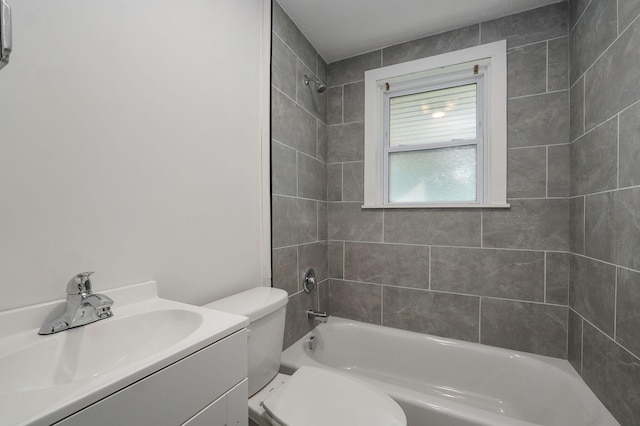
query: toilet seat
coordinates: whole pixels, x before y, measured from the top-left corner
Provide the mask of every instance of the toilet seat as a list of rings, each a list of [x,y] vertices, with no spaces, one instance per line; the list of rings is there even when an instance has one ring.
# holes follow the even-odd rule
[[[406,426],[406,417],[400,406],[387,395],[363,382],[339,372],[307,366],[303,366],[267,398],[262,403],[265,413],[273,425],[292,426]]]

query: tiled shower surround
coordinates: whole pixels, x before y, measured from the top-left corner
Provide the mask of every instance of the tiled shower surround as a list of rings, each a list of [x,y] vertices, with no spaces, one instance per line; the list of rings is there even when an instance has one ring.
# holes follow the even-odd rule
[[[570,34],[571,164],[571,261],[569,335],[569,361],[622,425],[640,425],[640,275],[640,72],[640,0],[594,0],[571,2],[569,12]]]
[[[558,357],[567,358],[568,313],[570,176],[568,27],[567,3],[559,3],[539,9],[393,46],[330,64],[328,68],[328,138],[327,157],[330,314],[378,324]],[[510,209],[363,209],[364,71],[491,42],[507,38],[508,56],[508,193]]]
[[[304,308],[317,306],[339,317],[568,359],[623,426],[640,424],[640,177],[640,20],[640,0],[581,0],[569,4],[563,2],[378,50],[327,65],[327,89],[316,106],[326,105],[326,116],[299,94],[300,75],[295,86],[283,83],[283,75],[295,75],[316,56],[319,76],[324,79],[321,59],[274,1],[273,86],[273,197],[274,285],[290,291],[285,347],[315,325],[304,318]],[[508,196],[511,209],[363,209],[364,71],[503,39],[508,41]],[[300,291],[301,272],[308,265],[322,271],[320,292],[308,295]],[[326,188],[305,196],[306,178],[326,183]],[[309,175],[300,170],[308,155],[319,163]],[[312,152],[310,114],[316,118],[315,156]],[[326,154],[320,150],[326,134]],[[280,140],[284,131],[291,142]]]
[[[326,81],[326,63],[274,0],[272,17],[272,99],[271,103],[272,219],[272,247],[273,285],[287,291],[290,295],[287,313],[284,346],[288,346],[310,330],[315,324],[305,318],[306,308],[320,309],[319,294],[328,295],[327,228],[327,186],[326,154],[327,150],[326,93],[318,94],[313,85],[304,85],[304,75]],[[312,267],[316,272],[320,290],[308,294],[302,291],[302,275],[307,267]],[[321,307],[326,310],[326,302]]]

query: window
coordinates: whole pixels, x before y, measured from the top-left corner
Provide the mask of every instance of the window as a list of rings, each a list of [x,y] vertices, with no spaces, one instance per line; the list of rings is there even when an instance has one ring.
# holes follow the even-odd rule
[[[506,207],[506,43],[502,41],[420,60],[365,72],[365,207]]]

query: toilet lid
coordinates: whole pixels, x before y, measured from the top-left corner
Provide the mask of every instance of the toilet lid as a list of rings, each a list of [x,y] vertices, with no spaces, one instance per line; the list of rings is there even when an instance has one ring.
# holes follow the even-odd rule
[[[326,369],[304,366],[299,369],[269,397],[263,401],[263,405],[268,414],[281,425],[289,426],[406,426],[406,417],[399,405],[383,392],[363,382],[339,372]]]

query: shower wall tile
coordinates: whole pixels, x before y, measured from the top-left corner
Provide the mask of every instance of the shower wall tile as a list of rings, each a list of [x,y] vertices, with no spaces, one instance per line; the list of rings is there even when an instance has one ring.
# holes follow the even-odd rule
[[[571,50],[571,81],[575,82],[586,70],[604,51],[617,37],[617,0],[599,0],[591,2],[585,11],[582,17],[577,23],[570,36]]]
[[[311,82],[308,85],[304,84],[305,76],[309,77],[311,81],[315,81],[318,79],[314,72],[309,69],[302,61],[298,61],[297,68],[297,89],[296,94],[298,103],[302,105],[305,109],[313,114],[317,118],[321,120],[326,120],[327,102],[327,95],[326,91],[321,93],[317,92],[317,85]]]
[[[570,251],[573,253],[584,254],[584,218],[585,214],[584,211],[585,197],[578,197],[576,198],[572,198],[570,202]]]
[[[568,7],[561,3],[501,19],[453,30],[328,64],[328,86],[327,195],[330,201],[328,207],[328,256],[332,307],[344,316],[376,322],[383,317],[386,325],[419,330],[474,341],[478,340],[480,298],[489,295],[519,301],[527,300],[557,309],[566,303],[568,282],[561,258],[569,248],[570,180],[568,53]],[[362,209],[364,141],[362,84],[365,70],[422,58],[480,44],[481,27],[483,43],[508,38],[510,61],[510,97],[508,122],[509,142],[509,194],[512,209]],[[439,264],[440,276],[431,263],[431,278],[436,277],[445,289],[428,285],[429,254],[459,250],[457,260],[452,257]],[[353,289],[376,294],[366,304],[369,311],[364,314],[361,306],[345,307],[361,295]],[[533,327],[541,327],[540,335],[554,335],[543,315],[530,315]],[[527,350],[547,353],[549,349],[543,339],[533,340]],[[566,336],[566,317],[555,330]],[[376,299],[383,292],[387,303],[385,307]],[[467,274],[462,286],[454,274]],[[346,293],[336,296],[336,287]],[[425,280],[415,279],[424,274]]]
[[[321,282],[328,279],[328,254],[327,250],[328,244],[326,240],[314,243],[306,244],[298,246],[298,263],[299,267],[297,273],[297,277],[301,287],[302,283],[302,280],[307,269],[312,268],[315,270],[317,282]]]
[[[344,85],[344,114],[343,119],[345,123],[364,121],[364,81]]]
[[[637,0],[618,0],[618,16],[619,22],[618,24],[619,32],[623,32],[640,14],[640,2]]]
[[[328,241],[328,260],[329,278],[343,279],[344,261],[344,241]]]
[[[581,316],[576,313],[571,309],[569,309],[568,334],[568,360],[577,372],[581,374],[582,368],[582,333],[583,321]]]
[[[561,2],[528,11],[481,23],[481,29],[482,43],[486,43],[506,39],[508,48],[515,47],[555,38],[566,36],[568,32],[568,7],[566,2]]]
[[[329,164],[327,167],[327,201],[342,201],[343,173],[343,163],[338,163],[336,164]]]
[[[545,260],[546,266],[545,291],[546,291],[545,302],[562,305],[568,305],[570,270],[570,254],[559,252],[547,252]]]
[[[283,349],[285,349],[298,340],[316,326],[316,321],[306,318],[306,311],[309,307],[315,309],[318,304],[318,299],[317,292],[309,293],[302,291],[289,297],[286,311],[284,340],[283,345]]]
[[[617,171],[618,157],[617,153],[618,139],[618,125],[617,118],[613,118],[579,138],[571,146],[571,181],[572,195],[581,195],[617,188]]]
[[[544,302],[544,283],[545,265],[544,252],[457,248],[431,247],[431,284],[430,289],[481,296],[486,296]]]
[[[508,124],[507,135],[509,148],[531,146],[561,144],[567,143],[569,139],[569,100],[567,91],[563,91],[508,100],[507,120]]]
[[[508,84],[507,91],[508,97],[515,97],[542,93],[546,92],[547,86],[547,41],[542,42],[515,48],[508,50],[507,55]]]
[[[346,242],[344,257],[344,280],[356,281],[416,288],[429,288],[429,247],[423,246],[396,245],[390,244],[355,243]]]
[[[328,131],[326,123],[326,103],[327,93],[318,94],[314,86],[304,86],[303,75],[326,79],[326,64],[278,4],[274,1],[273,10],[271,71],[272,79],[271,118],[272,149],[271,154],[271,198],[272,270],[272,285],[286,290],[290,294],[285,323],[284,348],[288,346],[318,324],[314,321],[309,321],[304,314],[308,307],[328,306],[327,191],[327,157]],[[318,291],[308,294],[302,292],[302,270],[306,267],[314,267],[318,278]]]
[[[272,31],[277,34],[310,69],[316,74],[318,69],[318,55],[313,47],[276,1],[272,2]]]
[[[343,201],[357,201],[364,202],[364,162],[343,163],[343,182],[342,197]]]
[[[592,0],[569,0],[569,15],[570,27],[573,28],[581,16],[584,12],[586,8],[591,1]]]
[[[570,195],[570,159],[571,145],[556,145],[548,147],[548,165],[547,188],[547,197],[566,197]]]
[[[481,216],[480,211],[432,209],[426,210],[404,209],[390,209],[384,211],[384,242],[395,243],[480,247],[481,241]]]
[[[479,308],[480,298],[471,296],[441,293],[413,289],[390,287],[384,286],[383,291],[383,325],[401,329],[474,342],[479,342]]]
[[[532,249],[562,251],[567,251],[569,247],[569,199],[531,199],[527,200],[510,200],[511,210],[491,210],[483,213],[483,246],[497,248]]]
[[[562,37],[560,38],[548,41],[548,91],[567,90],[569,87],[569,42],[568,37]]]
[[[272,92],[271,119],[272,138],[295,149],[311,156],[315,155],[317,151],[316,142],[316,119],[311,115],[275,88]]]
[[[330,280],[330,314],[336,316],[344,318],[381,325],[382,286],[373,284],[365,284],[353,282],[336,280]]]
[[[640,20],[636,20],[611,46],[593,65],[587,72],[585,76],[585,112],[586,130],[591,129],[640,99],[640,85],[638,79],[637,70],[640,66]]]
[[[318,240],[327,240],[328,236],[327,215],[328,205],[326,202],[322,202],[318,201]]]
[[[316,133],[317,145],[316,158],[326,163],[327,159],[327,143],[328,135],[327,126],[318,119],[316,122]]]
[[[330,202],[328,208],[328,234],[330,240],[363,241],[382,241],[383,219],[383,215],[381,211],[375,210],[362,210],[360,202]]]
[[[364,72],[368,70],[378,68],[382,66],[381,57],[381,51],[377,50],[372,52],[353,57],[329,64],[328,71],[327,82],[328,86],[335,86],[364,80]]]
[[[272,194],[295,196],[297,195],[297,185],[298,187],[296,164],[297,159],[296,150],[274,141],[272,141],[271,150],[273,163],[280,165],[276,168],[273,168],[271,177],[272,189]]]
[[[297,293],[299,291],[298,276],[298,266],[297,247],[293,246],[272,250],[273,286],[285,290],[290,295]]]
[[[330,281],[326,280],[318,284],[318,297],[319,301],[317,309],[322,312],[330,312],[330,289],[329,282]]]
[[[317,205],[316,201],[280,196],[272,195],[272,245],[275,248],[316,241],[318,232]]]
[[[298,197],[320,200],[327,200],[327,167],[325,163],[307,155],[299,153],[297,161],[298,187]]]
[[[357,123],[352,123],[341,125],[328,126],[328,144],[327,155],[329,163],[360,161],[364,161],[364,124],[361,122]]]
[[[640,220],[640,186],[613,192],[592,195],[586,198],[585,217],[585,252],[587,256],[611,262],[615,264],[636,270],[640,270],[640,228],[638,224]]]
[[[620,114],[619,131],[619,187],[621,188],[640,185],[640,149],[640,103],[638,103]]]
[[[382,51],[384,66],[392,65],[418,59],[420,59],[452,51],[479,45],[479,24],[473,25],[449,31],[385,48]]]
[[[640,272],[636,272],[625,269],[618,268],[617,273],[616,337],[617,341],[634,353],[640,354]]]
[[[572,309],[609,335],[613,337],[614,329],[615,290],[616,267],[577,255],[571,255],[569,305]]]
[[[567,359],[568,307],[513,301],[483,298],[481,302],[481,343],[515,350],[538,353],[544,355]]]
[[[581,77],[570,90],[570,138],[572,142],[577,138],[583,135],[585,131],[584,126],[584,77]]]
[[[275,34],[272,38],[272,66],[271,73],[272,85],[276,87],[289,97],[295,100],[296,92],[296,70],[297,58],[293,51]]]
[[[583,365],[582,374],[583,378],[592,390],[622,425],[635,425],[640,424],[640,378],[640,360],[625,350],[608,337],[589,324],[584,322]]]
[[[327,125],[342,124],[343,122],[343,86],[338,86],[334,87],[327,88]]]
[[[509,149],[507,153],[507,198],[542,198],[546,196],[547,186],[547,147],[535,147],[533,148],[527,148]]]

